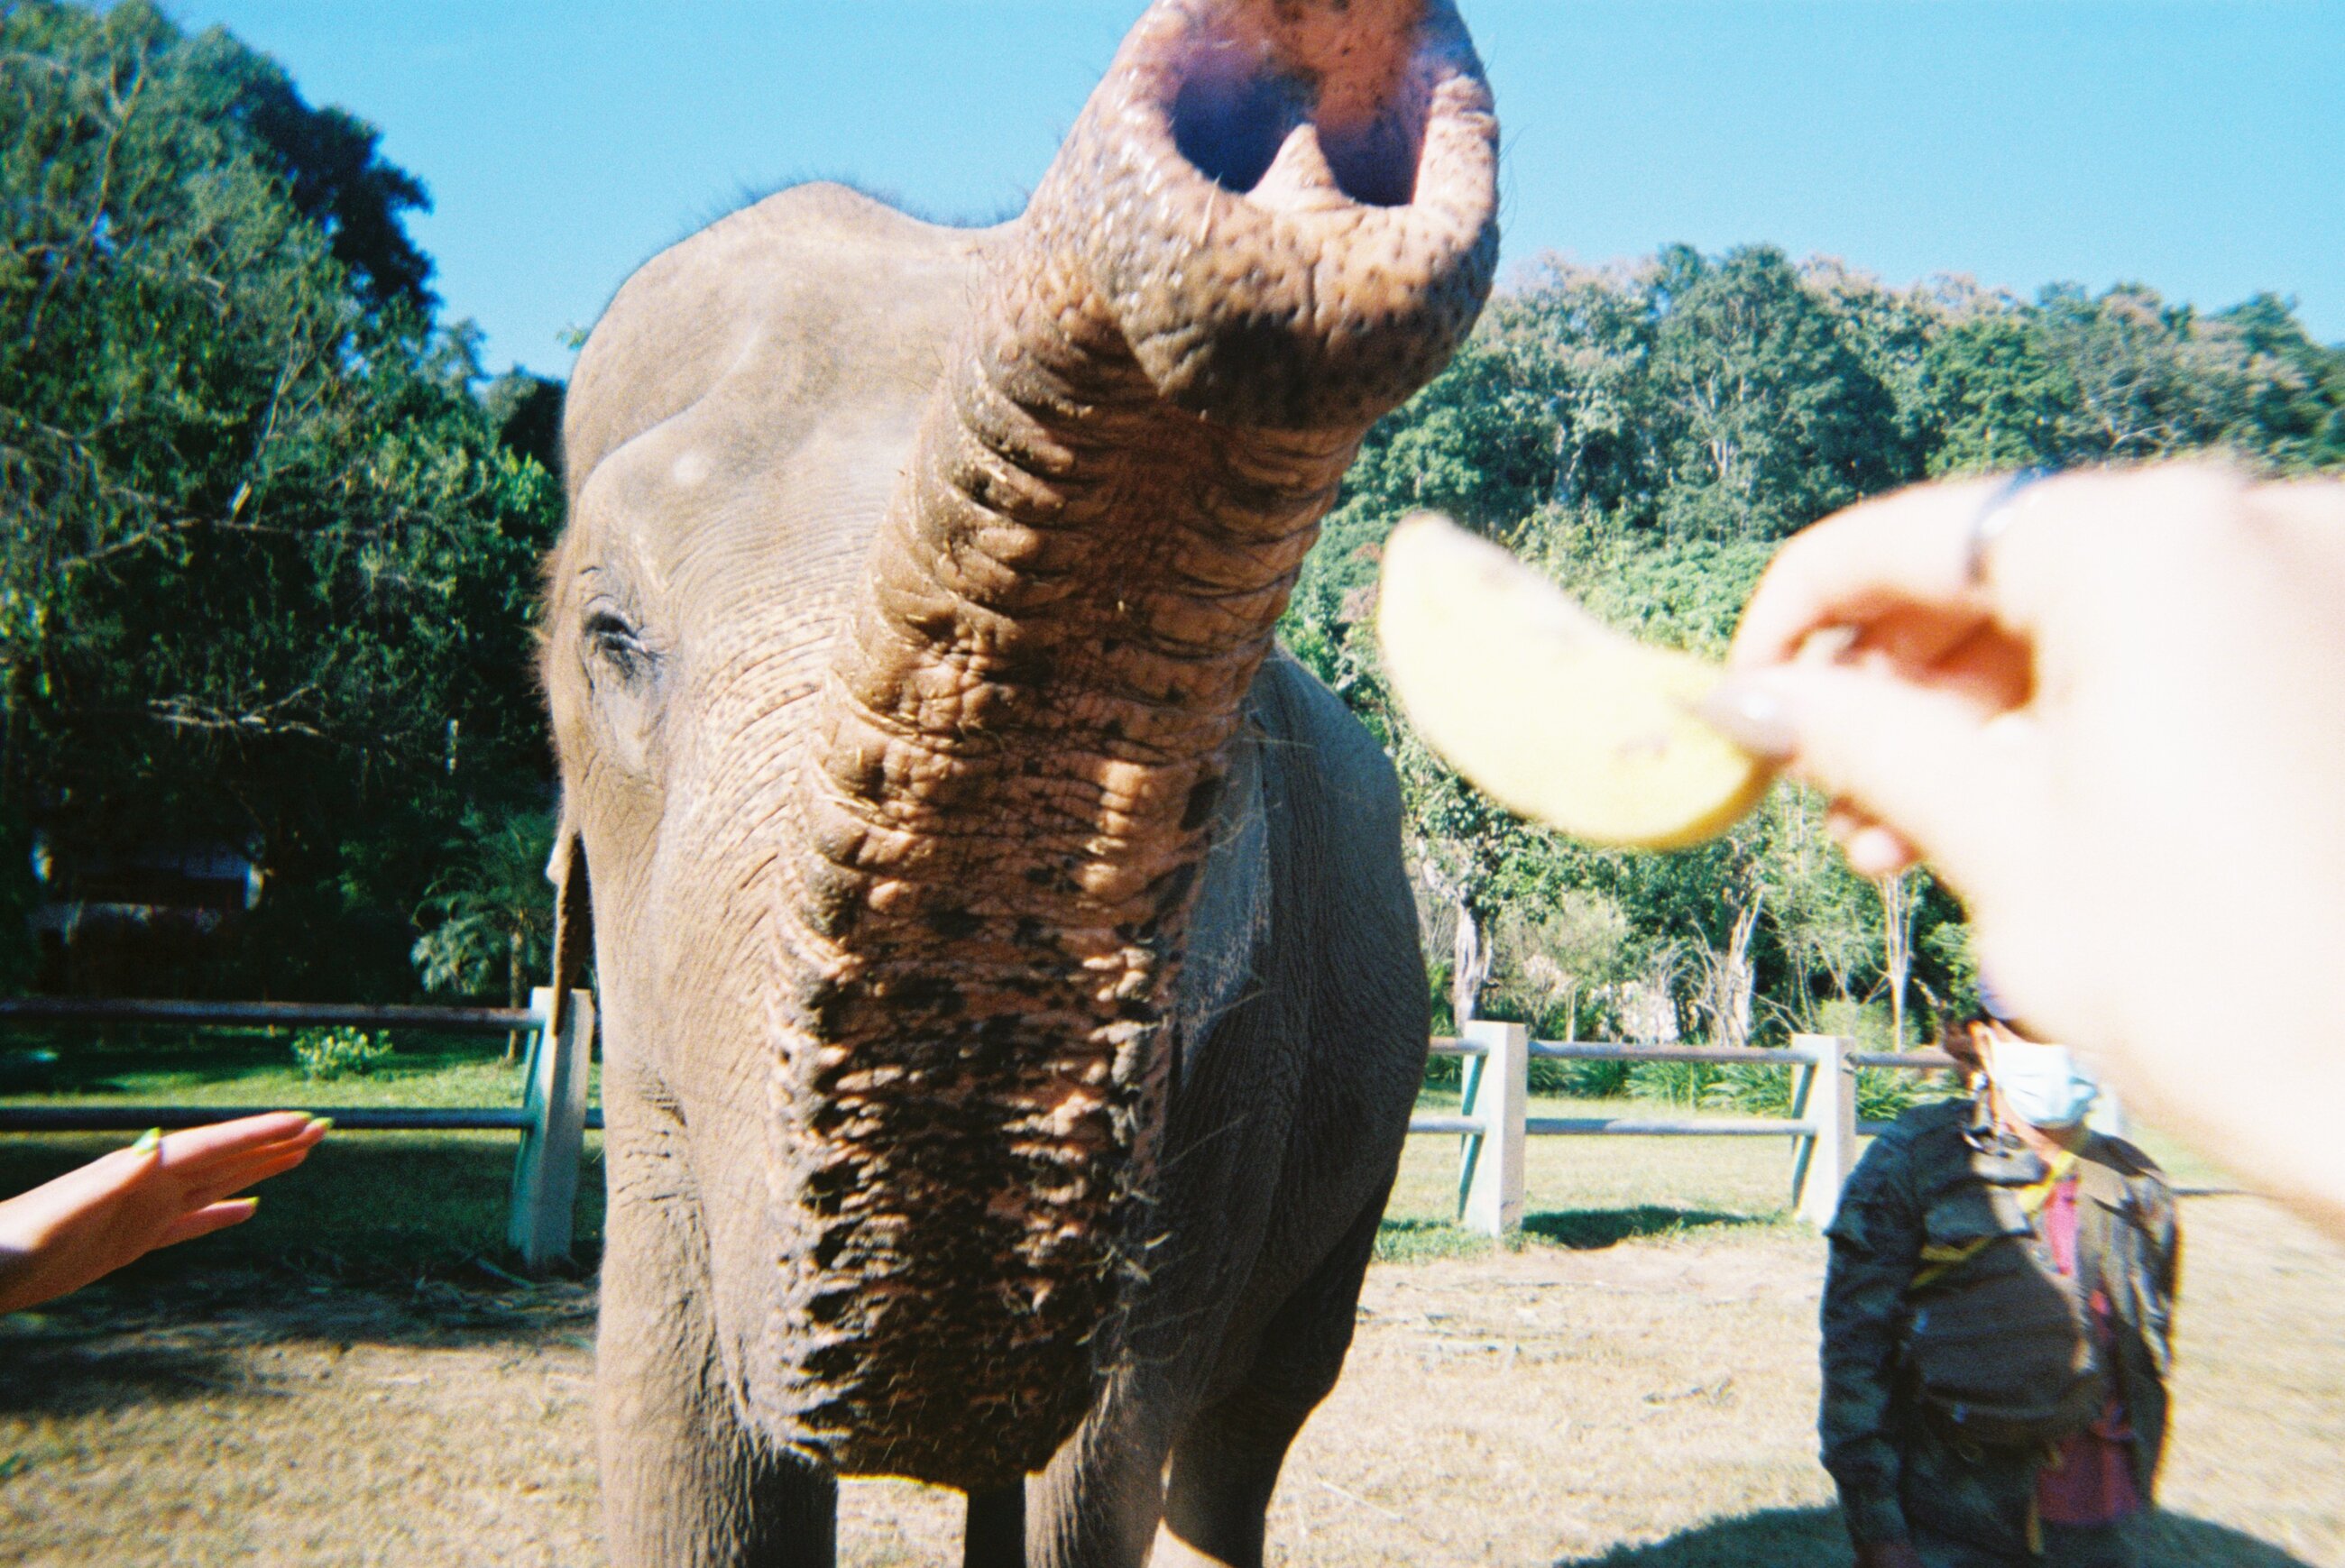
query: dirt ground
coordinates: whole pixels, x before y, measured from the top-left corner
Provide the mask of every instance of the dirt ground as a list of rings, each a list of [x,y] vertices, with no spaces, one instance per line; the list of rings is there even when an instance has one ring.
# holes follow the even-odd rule
[[[1690,1224],[1657,1225],[1642,1207],[1545,1227],[1571,1243],[1376,1266],[1345,1379],[1299,1442],[1273,1508],[1274,1563],[1296,1565],[1614,1563],[1650,1568],[1774,1568],[1848,1563],[1825,1478],[1812,1459],[1819,1241],[1793,1228],[1698,1214]],[[589,1427],[592,1290],[579,1284],[515,1288],[489,1277],[390,1293],[224,1272],[144,1313],[120,1297],[0,1322],[0,1563],[33,1564],[589,1564],[600,1563]],[[2177,1432],[2157,1568],[2345,1568],[2345,1255],[2256,1199],[2192,1199]],[[861,1565],[957,1563],[958,1500],[903,1484],[850,1483],[844,1504],[842,1559]]]

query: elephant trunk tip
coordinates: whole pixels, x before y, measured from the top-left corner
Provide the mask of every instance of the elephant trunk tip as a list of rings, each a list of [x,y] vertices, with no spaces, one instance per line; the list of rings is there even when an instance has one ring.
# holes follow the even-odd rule
[[[1342,205],[1402,208],[1416,200],[1436,85],[1457,66],[1456,39],[1428,26],[1424,0],[1364,0],[1348,5],[1226,5],[1192,8],[1189,29],[1161,56],[1170,84],[1169,128],[1180,155],[1216,186],[1266,206]]]
[[[1087,274],[1157,393],[1186,410],[1232,423],[1292,430],[1364,426],[1438,370],[1487,298],[1497,260],[1497,124],[1482,67],[1450,0],[1164,0],[1143,18],[1062,157],[1063,184],[1037,197],[1038,226],[1088,253]]]

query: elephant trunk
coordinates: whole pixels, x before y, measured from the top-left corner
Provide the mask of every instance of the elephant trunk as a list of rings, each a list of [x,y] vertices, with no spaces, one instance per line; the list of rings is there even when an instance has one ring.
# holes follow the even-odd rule
[[[774,1199],[789,1292],[774,1331],[773,1419],[793,1442],[840,1468],[984,1489],[1041,1466],[1084,1410],[1125,1272],[1150,1267],[1144,1203],[1167,1067],[1167,1016],[1230,740],[1303,556],[1367,426],[1440,369],[1486,298],[1495,258],[1495,124],[1478,64],[1449,0],[1164,0],[1139,23],[1022,217],[1005,232],[925,417],[845,632],[795,803],[799,837],[779,871]]]

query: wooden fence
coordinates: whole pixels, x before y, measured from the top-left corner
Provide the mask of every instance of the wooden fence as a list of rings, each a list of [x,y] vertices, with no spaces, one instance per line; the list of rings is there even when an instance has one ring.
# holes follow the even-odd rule
[[[541,1269],[570,1253],[584,1134],[602,1122],[587,1105],[595,1014],[592,993],[538,988],[524,1009],[312,1004],[23,998],[0,1000],[0,1029],[46,1023],[175,1024],[202,1027],[351,1027],[474,1033],[531,1032],[522,1105],[503,1108],[174,1107],[117,1105],[0,1106],[0,1132],[142,1131],[149,1128],[183,1128],[271,1110],[307,1108],[333,1119],[338,1131],[497,1130],[521,1133],[510,1207],[509,1239],[529,1269]]]
[[[1856,1071],[1863,1067],[1934,1071],[1955,1064],[1938,1050],[1863,1054],[1845,1037],[1800,1035],[1785,1048],[1643,1047],[1608,1043],[1536,1041],[1523,1025],[1476,1020],[1457,1038],[1435,1040],[1434,1053],[1463,1057],[1460,1109],[1453,1115],[1419,1114],[1409,1124],[1412,1134],[1457,1134],[1463,1140],[1458,1187],[1460,1225],[1494,1237],[1521,1225],[1523,1214],[1525,1139],[1540,1136],[1784,1137],[1792,1139],[1792,1200],[1797,1215],[1821,1228],[1830,1224],[1843,1184],[1854,1164],[1858,1137],[1880,1131],[1880,1124],[1860,1123],[1856,1114]],[[1792,1072],[1792,1113],[1788,1118],[1534,1117],[1528,1114],[1528,1063],[1534,1059],[1696,1063],[1764,1067]]]

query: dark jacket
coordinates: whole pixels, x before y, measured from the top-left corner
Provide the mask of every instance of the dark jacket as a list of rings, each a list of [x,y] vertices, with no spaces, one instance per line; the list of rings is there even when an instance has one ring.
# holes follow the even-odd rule
[[[1830,1230],[1831,1254],[1822,1307],[1822,1458],[1839,1487],[1850,1535],[1859,1543],[1905,1541],[1911,1526],[2010,1555],[2028,1553],[2034,1495],[2047,1448],[1995,1447],[1955,1440],[1921,1408],[1904,1357],[1913,1289],[1926,1244],[1939,1254],[1991,1235],[1990,1248],[2041,1247],[2033,1225],[2009,1192],[2041,1172],[2041,1162],[1994,1141],[1973,1101],[1950,1101],[1911,1109],[1874,1142],[1850,1179]],[[2172,1195],[2153,1160],[2128,1142],[2095,1135],[2077,1152],[2078,1249],[2084,1271],[2096,1270],[2115,1316],[2114,1381],[2133,1431],[2136,1482],[2145,1502],[2152,1496],[2165,1440],[2178,1246]]]

